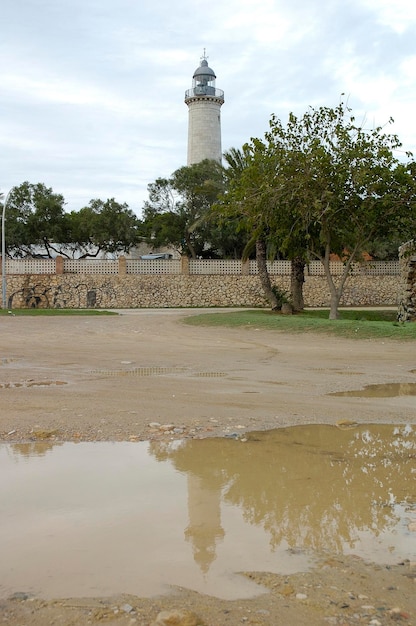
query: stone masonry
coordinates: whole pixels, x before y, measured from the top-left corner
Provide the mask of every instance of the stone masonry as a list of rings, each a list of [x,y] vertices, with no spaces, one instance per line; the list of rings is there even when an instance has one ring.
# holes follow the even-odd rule
[[[400,246],[399,253],[399,259],[401,280],[399,294],[399,299],[398,320],[404,322],[416,322],[416,240],[412,240]]]
[[[132,275],[52,274],[16,274],[7,276],[7,302],[9,308],[125,308],[202,307],[267,307],[258,276],[254,275]],[[349,276],[340,306],[399,306],[399,288],[397,276]],[[325,276],[305,276],[304,297],[306,307],[329,307],[330,297]],[[289,292],[290,276],[273,276],[271,281],[282,290]],[[413,290],[413,311],[415,298]]]

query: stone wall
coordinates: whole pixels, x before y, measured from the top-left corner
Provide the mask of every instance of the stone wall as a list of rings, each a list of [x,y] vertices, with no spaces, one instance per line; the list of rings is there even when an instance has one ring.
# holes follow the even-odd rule
[[[7,300],[9,308],[113,308],[186,307],[258,307],[267,306],[258,276],[232,275],[115,275],[59,274],[53,275],[28,274],[24,275],[7,275]],[[397,306],[399,301],[398,284],[397,276],[350,276],[345,287],[341,306]],[[325,277],[321,276],[305,276],[304,297],[306,306],[328,307],[330,299]],[[289,291],[290,276],[274,276],[271,281],[283,290]]]
[[[403,322],[416,321],[416,240],[411,240],[399,248],[399,258],[401,277],[399,289],[399,298],[398,319]]]

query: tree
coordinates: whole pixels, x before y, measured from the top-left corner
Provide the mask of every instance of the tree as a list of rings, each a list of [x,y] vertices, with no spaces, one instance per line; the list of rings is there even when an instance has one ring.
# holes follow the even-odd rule
[[[149,200],[145,203],[143,213],[145,230],[147,241],[156,247],[161,246],[173,246],[182,254],[186,254],[194,258],[204,254],[213,247],[210,238],[210,234],[212,226],[209,221],[209,210],[223,187],[223,174],[221,166],[215,161],[205,160],[193,165],[176,170],[169,179],[160,178],[148,186]]]
[[[19,256],[46,254],[50,257],[60,255],[70,257],[76,254],[81,257],[97,256],[101,252],[115,253],[126,252],[138,242],[140,222],[126,204],[119,204],[113,198],[106,200],[91,200],[88,206],[79,211],[65,212],[64,208],[65,202],[63,196],[54,192],[41,183],[33,184],[26,182],[12,189],[9,197],[6,215],[7,222],[6,241],[8,254]]]
[[[307,249],[304,230],[295,224],[290,208],[283,210],[276,195],[276,189],[279,185],[278,176],[281,166],[285,161],[285,150],[278,150],[268,142],[257,139],[253,139],[244,145],[242,151],[233,150],[224,155],[229,164],[228,177],[230,184],[226,195],[222,199],[227,208],[225,212],[226,216],[238,214],[249,229],[252,235],[249,243],[252,247],[256,246],[256,258],[263,290],[273,309],[281,308],[271,283],[267,270],[266,257],[273,258],[278,253],[291,261],[291,276],[290,299],[294,310],[302,310],[304,306],[303,294],[304,270],[307,259]]]
[[[401,163],[393,153],[402,145],[396,135],[385,134],[381,126],[368,130],[357,123],[349,108],[342,103],[335,108],[322,107],[318,109],[312,108],[299,119],[291,113],[286,127],[273,115],[271,119],[270,130],[265,136],[270,149],[285,157],[280,161],[275,184],[276,205],[284,212],[292,213],[296,230],[298,224],[304,230],[309,255],[319,259],[323,264],[330,293],[330,319],[337,319],[340,299],[353,262],[357,261],[373,240],[388,236],[390,232],[399,230],[403,235],[415,221],[415,207],[416,191],[414,162]],[[338,254],[344,263],[343,272],[337,282],[331,274],[330,261],[332,252]]]
[[[301,119],[290,113],[286,127],[273,115],[264,140],[252,139],[243,149],[248,165],[234,181],[222,199],[222,209],[226,215],[239,213],[254,237],[262,237],[274,242],[285,255],[298,263],[298,283],[303,277],[302,264],[310,258],[320,259],[323,265],[330,293],[330,319],[337,319],[340,299],[353,262],[376,240],[386,238],[393,232],[407,239],[413,234],[415,225],[416,165],[411,159],[408,163],[401,163],[395,155],[395,150],[401,146],[397,136],[385,134],[380,126],[369,130],[356,123],[348,108],[342,103],[335,108],[322,107],[318,109],[310,108]],[[343,273],[337,280],[331,275],[330,260],[333,253],[338,254],[344,263]]]
[[[247,259],[254,246],[259,277],[264,293],[273,310],[277,310],[279,306],[278,297],[273,289],[267,267],[267,241],[270,230],[267,220],[269,199],[263,190],[264,183],[268,178],[267,168],[268,163],[264,156],[264,144],[254,139],[251,144],[245,144],[241,150],[233,148],[223,155],[229,167],[226,171],[227,185],[226,193],[221,196],[221,203],[214,206],[226,220],[231,216],[237,217],[240,222],[240,228],[245,228],[249,233],[249,238],[242,257]]]
[[[65,201],[62,195],[54,193],[52,189],[47,187],[42,183],[32,184],[25,182],[11,190],[8,200],[6,215],[6,249],[8,254],[12,253],[16,256],[37,255],[40,246],[45,249],[46,255],[51,256],[54,249],[54,242],[65,243],[69,241],[69,228],[67,216],[64,210]]]
[[[74,211],[69,214],[69,220],[72,245],[80,257],[97,256],[102,252],[114,254],[128,251],[137,244],[140,238],[140,221],[127,204],[120,204],[113,198],[104,201],[99,199],[92,199],[88,206],[84,207],[79,211]]]

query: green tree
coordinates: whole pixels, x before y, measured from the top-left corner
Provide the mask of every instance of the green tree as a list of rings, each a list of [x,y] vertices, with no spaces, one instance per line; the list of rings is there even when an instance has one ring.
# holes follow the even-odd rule
[[[69,227],[67,217],[64,208],[65,201],[62,195],[54,193],[52,189],[47,187],[42,183],[32,184],[25,182],[13,188],[10,193],[5,217],[6,221],[6,252],[16,256],[37,255],[40,246],[45,249],[45,253],[50,257],[56,249],[56,243],[65,243],[69,241]]]
[[[106,200],[94,199],[90,201],[89,205],[78,211],[74,211],[69,214],[69,219],[72,245],[80,258],[98,256],[101,252],[116,254],[128,251],[137,244],[140,239],[140,221],[127,204],[120,204],[112,198]]]
[[[229,183],[226,194],[220,199],[224,207],[217,205],[216,209],[221,212],[225,206],[224,218],[228,220],[230,215],[240,215],[240,223],[245,224],[251,234],[246,251],[246,255],[255,247],[260,280],[265,294],[273,309],[281,308],[281,299],[272,286],[268,273],[266,259],[275,258],[277,254],[292,261],[290,300],[295,310],[302,310],[304,306],[303,295],[304,269],[307,259],[304,229],[295,225],[291,211],[284,211],[279,206],[275,191],[278,184],[278,175],[282,164],[285,160],[284,151],[278,151],[266,141],[253,139],[239,151],[234,149],[224,155],[229,167],[227,171]]]
[[[148,186],[149,200],[145,203],[143,213],[143,224],[146,235],[147,241],[155,247],[164,246],[172,246],[182,254],[195,258],[206,253],[208,249],[212,251],[212,243],[209,236],[213,226],[209,221],[209,210],[223,187],[223,172],[221,166],[215,161],[205,160],[196,164],[176,170],[169,179],[160,178]]]
[[[270,124],[270,130],[266,135],[270,150],[285,156],[279,165],[275,189],[276,203],[281,211],[293,214],[295,230],[300,226],[305,233],[309,256],[322,260],[330,294],[330,319],[337,319],[340,299],[352,265],[369,246],[371,241],[388,236],[390,232],[398,230],[404,235],[415,221],[415,207],[416,189],[413,162],[402,164],[394,153],[402,145],[396,135],[385,134],[381,126],[368,130],[357,123],[349,108],[342,103],[335,108],[322,107],[318,109],[312,108],[299,119],[291,113],[286,127],[273,115]],[[337,280],[331,275],[330,260],[332,252],[338,254],[344,261],[343,273]]]
[[[301,119],[290,113],[286,127],[273,115],[264,140],[254,139],[243,147],[247,167],[232,181],[227,193],[222,197],[222,209],[225,215],[241,214],[254,238],[274,242],[287,257],[298,261],[298,282],[303,279],[302,264],[309,258],[320,259],[323,265],[330,293],[330,319],[337,319],[340,299],[353,262],[378,239],[385,239],[393,232],[407,239],[414,233],[416,188],[415,177],[416,166],[414,162],[401,163],[394,153],[401,145],[396,135],[386,135],[381,127],[368,130],[357,123],[344,103],[335,108],[310,109]],[[339,255],[345,261],[342,276],[335,278],[331,275],[330,262],[332,252]]]
[[[257,140],[252,140],[251,144],[245,144],[241,150],[233,148],[224,154],[228,167],[226,171],[227,185],[226,193],[221,196],[220,201],[215,208],[226,222],[231,217],[237,218],[240,224],[239,229],[244,228],[250,234],[242,257],[247,259],[254,248],[260,281],[265,295],[273,310],[277,310],[280,304],[271,283],[267,267],[267,243],[270,233],[268,218],[270,216],[269,197],[264,191],[264,187],[269,177],[269,161],[264,158],[264,144]]]

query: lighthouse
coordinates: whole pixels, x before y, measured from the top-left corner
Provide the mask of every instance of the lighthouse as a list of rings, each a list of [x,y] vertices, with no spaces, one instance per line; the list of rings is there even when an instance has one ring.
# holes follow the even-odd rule
[[[221,163],[222,158],[221,141],[221,107],[224,102],[224,92],[215,87],[216,74],[209,66],[204,49],[204,54],[198,67],[193,74],[192,88],[185,92],[185,102],[188,107],[189,114],[188,129],[188,142],[187,163],[188,167],[205,159],[215,160]]]

